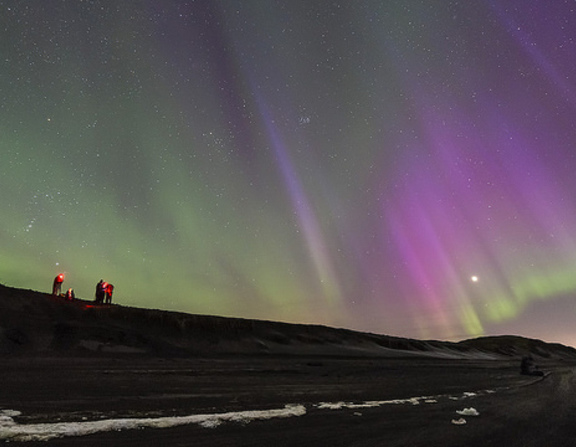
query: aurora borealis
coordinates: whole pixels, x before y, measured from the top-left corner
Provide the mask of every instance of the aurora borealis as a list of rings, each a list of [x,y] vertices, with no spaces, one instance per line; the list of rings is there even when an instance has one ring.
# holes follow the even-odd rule
[[[458,339],[491,334],[515,334],[576,345],[576,126],[576,1],[416,1],[273,0],[125,1],[0,1],[0,116],[0,283],[49,292],[54,275],[66,271],[64,288],[73,287],[78,297],[90,299],[100,277],[115,284],[115,300],[118,304],[209,314],[319,324],[414,338]]]

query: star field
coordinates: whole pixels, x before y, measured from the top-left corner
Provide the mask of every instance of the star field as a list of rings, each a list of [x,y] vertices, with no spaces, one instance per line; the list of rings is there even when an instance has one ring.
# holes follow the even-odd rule
[[[54,275],[66,271],[64,288],[73,287],[78,297],[91,298],[100,277],[114,284],[116,303],[186,312],[320,324],[415,338],[456,339],[492,334],[515,334],[575,345],[576,239],[576,109],[576,3],[572,1],[426,1],[378,2],[279,0],[141,2],[136,1],[0,1],[0,282],[49,292]]]

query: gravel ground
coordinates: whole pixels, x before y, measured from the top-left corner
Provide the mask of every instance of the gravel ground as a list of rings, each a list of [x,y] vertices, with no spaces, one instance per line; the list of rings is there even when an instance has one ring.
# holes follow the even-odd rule
[[[156,446],[372,446],[576,446],[574,369],[568,364],[545,365],[551,373],[544,379],[518,375],[518,362],[427,359],[403,359],[242,356],[185,359],[133,358],[3,358],[0,373],[0,410],[15,410],[22,413],[13,419],[19,424],[87,422],[123,418],[151,418],[282,409],[289,403],[305,406],[305,415],[279,419],[227,422],[209,429],[196,424],[167,428],[150,428],[102,432],[80,437],[64,437],[42,442],[23,442],[11,441],[9,445]],[[479,415],[471,416],[456,413],[467,408],[474,408]],[[462,418],[467,422],[461,425],[452,423]],[[382,403],[398,399],[403,403]]]

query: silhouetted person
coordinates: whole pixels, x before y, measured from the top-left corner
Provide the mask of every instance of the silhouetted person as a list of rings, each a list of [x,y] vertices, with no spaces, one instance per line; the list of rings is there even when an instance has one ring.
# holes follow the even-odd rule
[[[99,304],[103,303],[106,288],[106,284],[102,279],[96,284],[95,301],[98,305]]]
[[[107,304],[111,304],[112,299],[112,295],[114,287],[112,284],[108,283],[106,287],[105,294],[105,303]]]
[[[66,293],[65,296],[66,300],[72,301],[71,300],[75,299],[75,294],[73,289],[71,288],[69,288]]]
[[[61,273],[60,274],[56,276],[53,282],[53,284],[52,295],[56,296],[60,295],[61,291],[61,287],[64,280],[64,275],[65,274]]]

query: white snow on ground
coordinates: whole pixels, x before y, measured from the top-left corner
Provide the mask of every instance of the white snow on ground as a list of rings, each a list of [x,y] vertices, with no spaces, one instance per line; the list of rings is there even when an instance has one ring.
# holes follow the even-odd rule
[[[475,408],[471,407],[469,408],[465,408],[462,410],[460,410],[456,411],[456,413],[462,416],[479,416],[479,413]]]
[[[437,403],[438,399],[445,398],[452,400],[461,400],[477,396],[484,393],[488,394],[494,392],[489,390],[474,392],[465,392],[460,396],[444,395],[412,397],[405,399],[399,399],[379,401],[368,401],[359,403],[349,402],[321,402],[315,406],[319,409],[335,410],[348,409],[353,409],[377,407],[384,405],[397,404],[407,404],[418,405],[422,402],[429,404]],[[463,411],[476,410],[472,408],[463,410]]]
[[[290,404],[281,409],[246,411],[173,417],[112,419],[93,421],[48,423],[36,424],[18,424],[13,418],[21,415],[20,411],[10,410],[0,410],[0,441],[46,441],[55,438],[86,435],[100,432],[125,430],[143,428],[166,428],[190,424],[197,424],[206,428],[214,428],[225,422],[248,423],[255,420],[266,420],[276,418],[285,418],[306,415],[306,406],[299,404]],[[320,410],[337,410],[371,408],[386,405],[402,405],[406,404],[417,405],[423,402],[427,404],[437,403],[439,399],[461,400],[484,394],[495,393],[489,390],[474,392],[466,392],[458,397],[450,395],[423,396],[400,399],[358,402],[321,402],[313,406]],[[462,416],[475,416],[479,415],[477,410],[471,407],[456,412]],[[464,417],[451,422],[456,425],[466,424]],[[361,416],[361,412],[353,415]]]
[[[451,423],[455,425],[465,425],[467,423],[465,419],[464,418],[461,418],[457,419],[452,419]]]
[[[20,416],[21,412],[13,410],[0,410],[0,432],[2,429],[2,427],[14,425],[13,417]]]
[[[399,399],[380,401],[368,401],[360,403],[344,402],[322,402],[317,405],[317,409],[341,410],[342,409],[352,409],[367,408],[376,407],[384,405],[397,404],[406,404],[419,405],[421,401],[432,399],[431,397],[412,397],[414,398],[403,399]]]
[[[12,420],[12,416],[18,416],[19,412],[8,413],[14,410],[5,410],[0,413],[0,441],[45,441],[56,438],[87,435],[99,432],[124,430],[142,428],[165,428],[191,424],[197,424],[207,428],[214,428],[224,422],[233,422],[248,423],[255,420],[265,420],[275,418],[283,418],[306,415],[306,408],[302,405],[287,405],[281,409],[233,412],[217,414],[192,415],[177,417],[141,418],[112,419],[95,421],[51,423],[20,425]]]

